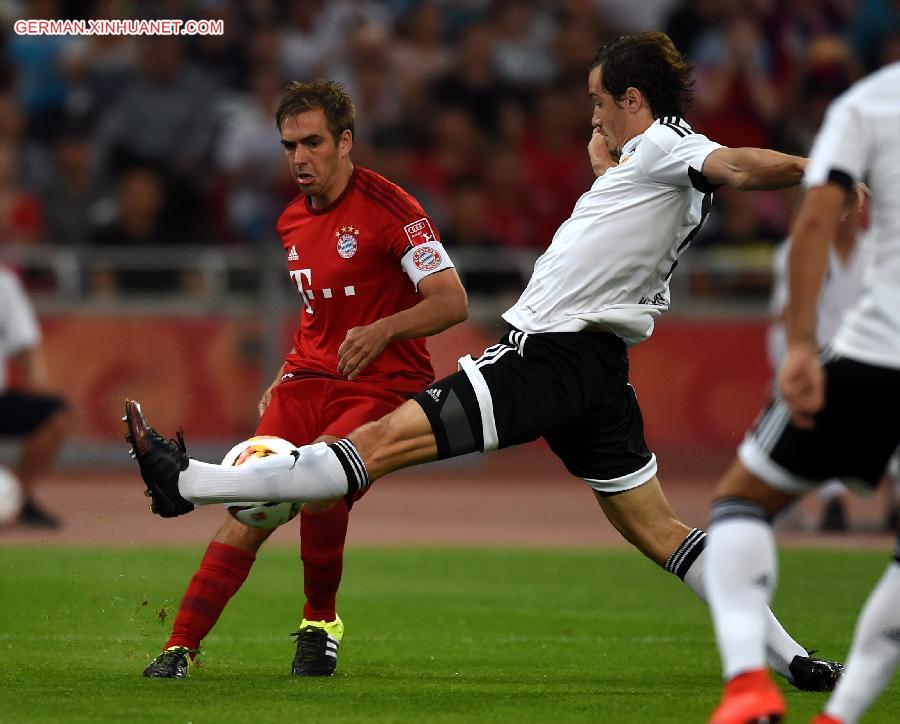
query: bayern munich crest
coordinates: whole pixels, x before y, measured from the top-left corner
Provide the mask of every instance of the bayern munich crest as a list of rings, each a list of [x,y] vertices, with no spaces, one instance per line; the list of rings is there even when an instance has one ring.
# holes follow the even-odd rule
[[[416,268],[421,271],[430,271],[437,268],[441,263],[441,256],[437,250],[428,246],[421,246],[415,250],[413,257],[413,262]]]
[[[350,226],[344,226],[335,232],[337,239],[337,252],[341,258],[348,259],[354,256],[358,248],[358,237],[360,230]]]

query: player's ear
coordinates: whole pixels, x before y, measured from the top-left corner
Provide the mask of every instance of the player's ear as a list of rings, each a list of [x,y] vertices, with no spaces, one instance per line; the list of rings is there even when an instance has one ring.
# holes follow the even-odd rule
[[[642,92],[635,87],[629,86],[626,90],[624,95],[625,107],[632,112],[636,112],[646,105],[646,101]]]
[[[338,140],[338,146],[341,157],[350,153],[353,145],[353,132],[346,128],[341,134]]]

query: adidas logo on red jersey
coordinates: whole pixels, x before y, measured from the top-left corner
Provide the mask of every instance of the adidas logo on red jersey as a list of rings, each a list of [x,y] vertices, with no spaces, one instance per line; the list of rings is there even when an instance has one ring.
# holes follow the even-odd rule
[[[289,262],[294,261],[299,261],[299,255],[296,249],[296,245],[292,245],[290,250],[288,253],[287,259]]]

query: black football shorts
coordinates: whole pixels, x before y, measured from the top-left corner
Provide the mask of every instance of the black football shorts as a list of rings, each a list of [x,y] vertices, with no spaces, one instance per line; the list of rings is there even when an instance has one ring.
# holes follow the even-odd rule
[[[498,343],[487,348],[479,359],[460,358],[458,372],[438,381],[414,398],[426,413],[436,438],[440,460],[471,452],[503,448],[543,437],[572,474],[586,480],[597,492],[612,494],[639,486],[656,475],[656,459],[644,441],[642,415],[633,389],[628,382],[628,357],[624,342],[613,334],[588,332],[529,334],[512,328]]]
[[[787,405],[777,398],[761,413],[741,444],[738,453],[740,460],[753,474],[779,490],[800,494],[831,478],[839,478],[849,486],[866,491],[873,490],[883,476],[889,459],[900,443],[900,370],[872,365],[839,356],[833,356],[824,363],[826,384],[825,406],[816,417],[813,429],[796,428],[791,422]]]
[[[16,437],[27,436],[39,428],[54,414],[66,407],[65,401],[60,397],[52,395],[10,390],[0,393],[0,437]]]

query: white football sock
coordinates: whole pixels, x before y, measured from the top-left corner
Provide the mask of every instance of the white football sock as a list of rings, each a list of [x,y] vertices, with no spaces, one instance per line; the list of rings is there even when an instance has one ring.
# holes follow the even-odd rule
[[[789,680],[793,680],[788,667],[795,656],[805,656],[809,653],[788,634],[771,610],[766,607],[766,658],[770,667],[778,674]],[[704,547],[681,575],[675,568],[670,568],[670,564],[690,540],[702,531],[695,529],[689,535],[666,565],[666,569],[679,575],[700,600],[708,604],[706,585],[707,552]]]
[[[900,563],[894,562],[889,567],[869,597],[858,620],[846,667],[825,709],[827,714],[841,719],[846,724],[855,724],[877,696],[883,691],[900,662]]]
[[[348,493],[348,479],[341,461],[325,442],[298,448],[296,456],[274,455],[252,460],[238,466],[225,466],[206,463],[191,459],[187,468],[179,474],[178,489],[183,498],[197,505],[231,502],[282,501],[311,502],[338,498]]]
[[[777,571],[774,538],[770,524],[758,517],[726,517],[715,520],[715,509],[709,535],[706,585],[725,681],[747,671],[764,668],[768,624],[771,615],[767,608],[775,586]]]

